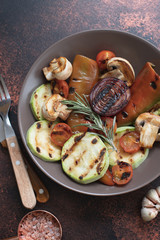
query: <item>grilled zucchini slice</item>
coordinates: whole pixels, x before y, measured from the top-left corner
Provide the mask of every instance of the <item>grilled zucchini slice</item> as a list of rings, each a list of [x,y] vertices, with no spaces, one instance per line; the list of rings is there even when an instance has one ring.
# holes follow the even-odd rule
[[[65,173],[74,180],[79,183],[83,184],[87,184],[95,181],[101,178],[105,173],[108,168],[109,164],[109,162],[108,153],[105,145],[102,141],[97,135],[89,133],[79,133],[74,135],[64,144],[64,145],[62,149],[61,162],[62,160],[62,167]]]
[[[122,135],[130,131],[134,131],[135,129],[136,128],[131,126],[127,126],[125,127],[121,127],[117,128],[116,135],[115,133],[114,139],[114,143],[117,149],[117,152],[110,149],[110,147],[107,143],[106,145],[108,149],[109,155],[109,165],[112,166],[118,163],[116,162],[119,161],[123,161],[128,163],[132,165],[133,169],[137,168],[147,157],[149,153],[149,149],[145,148],[140,149],[138,152],[132,154],[130,153],[125,152],[122,148],[119,143],[119,140]]]
[[[28,129],[26,138],[27,144],[32,153],[36,156],[37,156],[43,160],[48,161],[56,161],[60,160],[61,156],[61,147],[56,146],[53,142],[52,144],[50,137],[51,131],[54,126],[57,122],[52,123],[46,120],[43,120],[35,122],[29,129]]]
[[[40,86],[32,93],[30,101],[30,106],[33,114],[36,120],[43,120],[44,118],[42,112],[42,107],[47,99],[52,96],[51,84],[49,83],[45,84],[43,84]]]

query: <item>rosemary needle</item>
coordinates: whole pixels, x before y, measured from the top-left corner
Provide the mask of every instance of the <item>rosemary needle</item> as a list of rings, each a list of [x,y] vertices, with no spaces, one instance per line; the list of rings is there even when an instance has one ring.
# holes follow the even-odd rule
[[[86,119],[91,121],[91,123],[82,123],[76,126],[85,126],[91,129],[102,131],[104,135],[103,135],[99,133],[95,133],[93,134],[97,134],[101,139],[109,144],[113,149],[117,151],[113,141],[114,134],[114,130],[116,119],[116,117],[114,117],[112,127],[109,129],[106,128],[107,120],[106,121],[104,125],[103,123],[100,116],[92,110],[88,101],[85,95],[84,94],[82,98],[78,93],[75,93],[75,95],[76,101],[72,100],[63,100],[62,103],[67,105],[68,109],[73,110],[75,114],[76,113],[82,114],[86,116]]]

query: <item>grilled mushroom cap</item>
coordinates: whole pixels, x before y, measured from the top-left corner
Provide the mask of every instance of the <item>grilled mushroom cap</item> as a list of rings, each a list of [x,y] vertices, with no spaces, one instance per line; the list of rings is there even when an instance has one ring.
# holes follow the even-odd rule
[[[136,130],[140,132],[140,142],[142,146],[143,147],[152,148],[154,142],[160,140],[160,135],[159,131],[160,125],[160,116],[154,115],[156,114],[148,113],[143,113],[139,115],[135,122],[135,124]]]
[[[128,86],[130,87],[133,83],[135,80],[135,73],[133,68],[131,64],[126,59],[119,57],[115,57],[108,60],[107,67],[107,69],[110,73],[114,75],[117,74],[121,80],[125,81]],[[109,74],[108,72],[107,74]],[[117,71],[118,70],[120,71]]]

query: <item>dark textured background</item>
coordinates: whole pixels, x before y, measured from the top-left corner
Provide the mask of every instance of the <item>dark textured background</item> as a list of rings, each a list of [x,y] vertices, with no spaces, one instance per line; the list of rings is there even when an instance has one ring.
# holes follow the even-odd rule
[[[12,100],[12,105],[10,113],[12,123],[20,142],[24,154],[28,157],[20,138],[17,119],[17,107],[21,88],[25,77],[31,66],[40,54],[53,43],[60,39],[69,35],[83,30],[94,29],[113,29],[126,31],[142,37],[160,49],[160,0],[137,1],[135,0],[130,1],[124,0],[113,1],[109,0],[26,0],[0,0],[0,72],[4,78],[10,93]],[[160,216],[148,223],[143,223],[140,216],[141,201],[146,192],[151,188],[157,187],[160,183],[160,178],[143,188],[135,192],[119,196],[111,197],[94,197],[79,194],[63,188],[52,181],[47,177],[32,163],[33,166],[49,190],[50,198],[46,204],[37,203],[36,209],[45,209],[55,214],[61,222],[63,229],[63,240],[85,240],[124,239],[122,240],[133,239],[137,240],[144,239],[152,239],[156,240],[160,239],[160,230],[159,226]],[[13,171],[11,165],[8,151],[0,146],[0,239],[16,235],[17,227],[20,220],[28,210],[23,207],[21,203]]]

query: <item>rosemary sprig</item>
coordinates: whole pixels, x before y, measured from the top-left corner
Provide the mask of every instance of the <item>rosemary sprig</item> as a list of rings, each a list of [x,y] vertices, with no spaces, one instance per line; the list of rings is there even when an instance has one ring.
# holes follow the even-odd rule
[[[100,116],[92,110],[88,101],[85,95],[84,96],[83,94],[84,98],[82,97],[77,93],[75,93],[75,95],[76,101],[70,100],[66,100],[62,101],[62,103],[67,105],[68,109],[73,110],[75,114],[76,113],[82,114],[86,116],[86,120],[87,119],[94,123],[82,123],[75,126],[85,126],[91,129],[95,129],[103,132],[104,135],[103,135],[99,133],[94,133],[96,134],[106,142],[114,149],[112,150],[117,150],[114,144],[113,140],[114,134],[114,130],[116,119],[116,117],[114,117],[112,127],[109,129],[106,128],[107,120],[104,125],[103,123]]]

